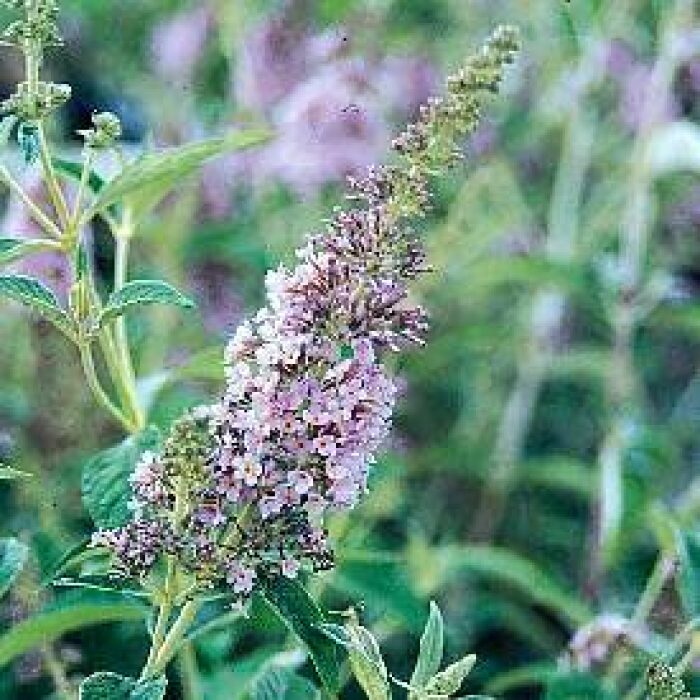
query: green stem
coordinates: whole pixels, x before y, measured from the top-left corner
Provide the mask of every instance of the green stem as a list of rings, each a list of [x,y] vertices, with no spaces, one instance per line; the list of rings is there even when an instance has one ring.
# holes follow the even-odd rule
[[[112,401],[102,387],[95,368],[91,349],[89,345],[83,341],[79,343],[79,348],[82,366],[89,386],[97,401],[130,433],[139,431],[138,429],[131,421]]]
[[[115,337],[118,365],[127,393],[130,411],[137,426],[144,428],[145,419],[136,394],[136,379],[130,350],[126,325],[124,317],[121,316],[115,320]],[[115,231],[114,292],[120,291],[126,283],[128,271],[128,260],[132,230],[127,214],[125,220],[121,229]]]
[[[59,219],[61,226],[64,231],[68,231],[70,224],[70,215],[66,201],[59,185],[57,177],[52,162],[42,121],[37,124],[40,152],[40,157],[44,174],[50,197]]]
[[[164,641],[167,630],[167,626],[172,610],[173,589],[175,574],[175,567],[173,559],[169,557],[168,562],[168,570],[164,587],[164,591],[163,600],[160,607],[153,635],[148,657],[143,669],[141,676],[142,680],[148,678],[155,664],[159,652]]]
[[[200,608],[200,601],[194,599],[187,602],[182,608],[178,617],[165,638],[161,646],[154,664],[147,678],[154,678],[160,676],[165,670],[168,664],[178,652],[182,642],[190,626],[194,620]]]
[[[90,174],[92,169],[93,153],[90,148],[86,148],[80,182],[76,196],[73,211],[70,220],[69,229],[72,235],[76,234],[81,222],[81,212],[83,199],[88,187]]]

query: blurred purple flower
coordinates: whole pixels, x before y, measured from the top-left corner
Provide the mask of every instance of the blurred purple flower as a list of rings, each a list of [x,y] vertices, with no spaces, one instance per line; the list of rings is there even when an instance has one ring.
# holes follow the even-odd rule
[[[293,89],[296,84],[303,79],[307,72],[308,50],[307,37],[302,26],[293,20],[289,5],[282,12],[268,19],[253,31],[244,44],[240,53],[235,78],[235,87],[236,97],[243,106],[252,109],[266,112]]]
[[[376,82],[376,88],[382,96],[390,110],[394,113],[399,120],[404,121],[415,117],[421,104],[425,103],[431,95],[435,94],[439,83],[438,73],[434,65],[423,57],[415,56],[389,56],[378,67]]]
[[[233,275],[231,270],[227,265],[211,261],[193,265],[190,275],[191,280],[198,302],[198,307],[205,327],[208,332],[220,335],[229,335],[243,317],[243,304],[232,283]]]
[[[182,85],[190,84],[198,62],[202,57],[212,25],[212,14],[210,8],[204,5],[180,13],[161,23],[155,28],[151,40],[151,53],[154,70],[160,78]]]
[[[280,179],[302,194],[310,194],[329,182],[339,182],[348,175],[357,174],[384,154],[389,137],[389,130],[382,116],[382,106],[379,95],[373,86],[365,64],[358,61],[347,60],[327,65],[316,75],[300,85],[278,108],[275,113],[278,135],[275,141],[262,152],[254,170],[257,179]]]

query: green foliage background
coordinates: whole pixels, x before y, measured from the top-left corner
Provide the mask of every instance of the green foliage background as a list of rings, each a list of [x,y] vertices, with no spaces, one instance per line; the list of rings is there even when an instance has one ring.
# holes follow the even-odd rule
[[[340,555],[337,570],[316,579],[313,589],[331,611],[362,602],[363,621],[379,637],[390,670],[408,679],[431,598],[439,601],[445,617],[449,660],[473,651],[480,658],[466,688],[509,698],[609,698],[642,674],[648,654],[671,655],[678,632],[700,614],[699,350],[700,200],[700,109],[698,18],[692,7],[678,30],[689,42],[669,82],[674,110],[649,127],[630,127],[658,107],[649,71],[620,75],[605,57],[620,44],[651,72],[668,50],[665,26],[682,0],[320,0],[306,4],[305,21],[320,29],[343,25],[358,56],[384,51],[425,54],[445,73],[498,22],[519,24],[525,49],[500,98],[489,107],[481,139],[469,144],[467,161],[441,189],[423,227],[435,271],[418,291],[434,320],[428,345],[397,361],[395,370],[405,384],[393,443],[373,472],[371,494],[359,509],[331,524]],[[7,304],[0,316],[0,457],[31,476],[0,483],[3,532],[32,546],[28,565],[0,610],[3,627],[15,636],[0,640],[0,699],[50,697],[52,663],[74,675],[105,668],[134,675],[147,646],[137,604],[97,591],[36,587],[51,574],[64,551],[84,539],[92,526],[79,498],[82,467],[94,452],[116,442],[118,434],[83,389],[79,366],[61,336]],[[104,2],[65,0],[65,23],[75,30],[64,56],[56,52],[51,72],[105,103],[124,100],[125,125],[144,135],[195,122],[214,133],[239,116],[225,89],[247,31],[276,8],[274,1],[212,2],[219,21],[190,91],[156,78],[147,53],[153,26],[187,6],[175,0]],[[196,263],[214,262],[230,272],[223,283],[249,312],[260,302],[264,271],[284,259],[340,198],[334,186],[305,199],[274,183],[239,194],[233,215],[214,224],[199,217],[199,188],[193,178],[147,221],[134,251],[136,277],[162,277],[197,298],[188,270]],[[221,388],[223,335],[208,330],[197,315],[159,308],[129,319],[153,421],[163,429],[185,408],[211,400]],[[297,645],[273,614],[260,607],[251,618],[212,626],[194,640],[174,674],[168,697],[197,697],[186,681],[193,673],[206,700],[245,698],[246,684],[274,654]],[[599,683],[609,666],[562,679],[560,659],[574,633],[598,615],[614,613],[646,623],[645,652],[633,650],[614,672],[620,683]],[[648,606],[643,592],[658,563],[675,566]],[[97,265],[113,256],[105,235],[94,233]],[[44,627],[29,631],[20,620],[40,609]],[[360,687],[351,682],[343,698],[362,698]],[[14,68],[2,63],[0,79],[10,82]],[[641,222],[629,221],[643,197]],[[645,243],[634,257],[635,235]]]

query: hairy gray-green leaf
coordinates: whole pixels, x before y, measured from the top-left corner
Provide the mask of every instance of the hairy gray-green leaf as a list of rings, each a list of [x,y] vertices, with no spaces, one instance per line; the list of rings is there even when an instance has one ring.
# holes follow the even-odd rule
[[[35,311],[48,320],[63,333],[71,339],[75,339],[75,330],[72,320],[60,306],[56,297],[53,292],[36,279],[22,275],[0,275],[0,295],[22,304]]]
[[[424,693],[426,697],[444,695],[448,696],[457,692],[476,663],[476,655],[468,655],[452,664],[440,672],[434,675],[424,686]]]
[[[158,203],[165,195],[186,177],[201,167],[204,162],[213,157],[229,151],[240,150],[260,144],[269,139],[270,132],[258,129],[241,131],[222,137],[214,138],[183,146],[145,155],[126,167],[123,171],[101,189],[97,198],[85,215],[85,220],[92,218],[115,203],[127,201],[132,211],[132,215],[137,219]]]
[[[28,239],[8,237],[0,237],[0,265],[5,265],[33,253],[54,249],[58,247],[54,241],[38,239]]]
[[[441,613],[435,602],[431,601],[430,606],[430,614],[420,641],[419,654],[410,682],[411,687],[419,689],[424,687],[427,682],[438,672],[442,661],[444,644],[444,625]],[[411,693],[408,698],[415,699],[415,694]]]
[[[162,700],[165,694],[166,682],[163,677],[152,681],[141,682],[109,672],[98,672],[85,679],[79,688],[79,700]]]
[[[391,696],[388,680],[388,673],[377,642],[373,635],[365,628],[354,622],[350,622],[346,627],[352,641],[349,651],[350,665],[354,675],[369,700],[390,700]]]
[[[155,446],[158,432],[151,428],[138,435],[130,437],[117,445],[97,454],[84,466],[82,478],[82,496],[85,507],[97,526],[101,528],[112,528],[121,526],[130,520],[131,514],[129,504],[132,496],[129,479],[139,458],[144,451]]]
[[[28,550],[27,546],[18,540],[13,538],[0,539],[0,597],[4,596],[16,579],[22,570],[26,562],[28,555]]]
[[[194,302],[169,284],[159,280],[134,280],[126,284],[119,290],[111,294],[98,319],[98,328],[102,328],[107,323],[136,307],[147,305],[160,304],[176,306],[181,308],[190,309],[195,306]]]

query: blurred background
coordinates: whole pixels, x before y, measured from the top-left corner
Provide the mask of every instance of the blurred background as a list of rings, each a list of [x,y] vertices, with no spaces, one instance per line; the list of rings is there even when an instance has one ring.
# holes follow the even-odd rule
[[[47,73],[73,86],[74,97],[54,128],[61,153],[78,155],[77,129],[87,127],[92,110],[109,109],[121,116],[129,149],[180,144],[243,125],[268,125],[276,135],[266,146],[212,161],[149,219],[134,246],[132,277],[163,277],[198,300],[199,315],[158,310],[130,319],[143,391],[154,423],[165,426],[186,408],[211,401],[223,387],[222,347],[239,321],[261,303],[265,270],[286,259],[341,201],[344,178],[388,157],[390,137],[497,23],[517,23],[523,32],[523,54],[464,150],[467,163],[440,184],[429,217],[420,222],[435,270],[417,291],[433,319],[428,345],[393,362],[402,393],[393,441],[373,473],[371,494],[358,510],[331,523],[339,554],[338,568],[314,582],[327,608],[361,604],[363,619],[380,636],[394,675],[408,677],[430,598],[439,600],[448,623],[448,657],[471,651],[480,657],[467,690],[511,698],[540,698],[554,674],[572,670],[589,679],[634,674],[647,654],[668,652],[687,622],[700,614],[700,376],[700,100],[700,22],[690,0],[201,0],[107,1],[63,0],[64,49],[53,51]],[[116,441],[120,434],[84,389],[76,354],[53,329],[5,303],[0,318],[0,459],[33,474],[33,479],[0,485],[3,531],[31,542],[37,555],[20,586],[0,607],[0,624],[7,628],[38,608],[65,605],[73,593],[37,586],[67,548],[81,541],[92,528],[80,503],[80,470],[90,453]],[[122,621],[71,632],[15,659],[0,671],[0,698],[47,698],[63,674],[73,677],[106,667],[133,675],[144,656],[147,638],[139,622]],[[219,700],[245,697],[245,679],[267,655],[294,644],[274,621],[262,615],[200,635],[174,671],[168,698]],[[3,235],[37,235],[21,205],[0,192]],[[51,256],[32,259],[29,270],[66,297],[66,270]],[[95,267],[109,285],[113,253],[109,232],[96,225],[91,236]],[[22,79],[20,62],[6,52],[0,60],[0,97]],[[24,180],[38,198],[42,187],[31,167]],[[362,698],[359,689],[348,685],[344,698]]]

